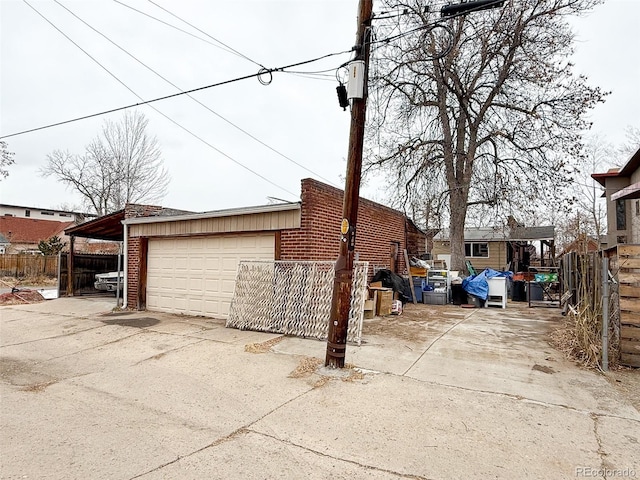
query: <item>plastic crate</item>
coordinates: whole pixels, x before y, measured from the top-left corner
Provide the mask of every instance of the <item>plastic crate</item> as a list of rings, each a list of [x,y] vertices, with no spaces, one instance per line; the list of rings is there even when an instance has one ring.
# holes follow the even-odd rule
[[[423,303],[428,304],[441,305],[445,305],[447,302],[447,292],[440,292],[424,291],[423,294]]]

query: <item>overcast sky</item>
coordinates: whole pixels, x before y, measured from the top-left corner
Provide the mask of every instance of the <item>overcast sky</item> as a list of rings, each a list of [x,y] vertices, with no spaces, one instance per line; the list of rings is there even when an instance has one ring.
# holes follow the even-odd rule
[[[44,0],[0,0],[1,65],[0,90],[0,135],[6,135],[140,102],[136,94],[146,100],[176,93],[176,89],[149,69],[153,70],[184,91],[256,73],[262,64],[270,69],[350,49],[355,40],[357,0],[285,1],[256,0],[196,1],[140,0],[96,1]],[[192,94],[216,114],[185,96],[153,104],[162,114],[147,106],[137,108],[149,118],[149,132],[157,137],[172,180],[163,206],[199,211],[266,204],[269,196],[295,202],[299,199],[301,178],[311,177],[343,188],[350,116],[337,105],[335,75],[330,71],[327,76],[275,73],[269,86],[250,79]],[[577,34],[576,71],[589,77],[591,83],[613,92],[593,113],[594,130],[615,144],[624,141],[623,128],[628,125],[638,126],[640,71],[640,1],[608,0],[587,17],[573,22]],[[16,156],[8,178],[0,183],[0,203],[46,208],[80,205],[81,198],[51,177],[43,178],[39,173],[48,153],[58,149],[80,154],[107,119],[118,121],[123,113],[119,112],[5,139]],[[344,53],[295,69],[300,72],[315,72],[335,68],[350,58]],[[363,186],[362,196],[382,201],[381,193],[372,186]],[[185,30],[187,34],[133,10],[133,8]],[[157,4],[206,33],[209,37],[161,9]],[[117,47],[75,17],[72,13],[122,48]],[[102,68],[78,48],[71,39],[101,64]],[[261,144],[229,123],[230,122],[260,140]],[[228,45],[234,53],[210,37]]]

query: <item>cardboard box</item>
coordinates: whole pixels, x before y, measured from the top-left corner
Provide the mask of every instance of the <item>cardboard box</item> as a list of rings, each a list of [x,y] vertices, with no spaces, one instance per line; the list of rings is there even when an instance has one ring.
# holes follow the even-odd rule
[[[364,311],[364,318],[366,319],[370,319],[374,317],[375,315],[375,304],[374,299],[367,299],[369,300],[365,300]]]
[[[410,266],[410,272],[412,277],[426,277],[427,273],[427,269],[425,268],[420,267]]]
[[[382,316],[390,315],[392,311],[393,291],[389,289],[390,290],[379,290],[377,293],[377,300],[376,311],[377,315]]]

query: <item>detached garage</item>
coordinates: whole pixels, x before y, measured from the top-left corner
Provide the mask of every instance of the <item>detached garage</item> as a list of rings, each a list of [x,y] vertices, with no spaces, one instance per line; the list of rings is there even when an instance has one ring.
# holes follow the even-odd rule
[[[286,203],[282,204],[167,217],[153,216],[124,219],[126,246],[125,298],[129,307],[184,314],[226,318],[234,291],[235,279],[239,260],[275,260],[277,256],[280,230],[300,228],[300,203]]]

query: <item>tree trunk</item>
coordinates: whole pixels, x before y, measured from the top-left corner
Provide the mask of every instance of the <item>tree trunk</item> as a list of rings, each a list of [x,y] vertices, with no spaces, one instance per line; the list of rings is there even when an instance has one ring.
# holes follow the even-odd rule
[[[466,269],[465,258],[464,235],[464,228],[466,217],[466,207],[468,190],[460,186],[458,189],[451,189],[450,198],[450,225],[449,229],[450,233],[449,237],[451,253],[451,262],[449,269],[464,272]]]

